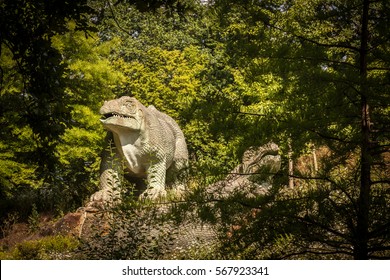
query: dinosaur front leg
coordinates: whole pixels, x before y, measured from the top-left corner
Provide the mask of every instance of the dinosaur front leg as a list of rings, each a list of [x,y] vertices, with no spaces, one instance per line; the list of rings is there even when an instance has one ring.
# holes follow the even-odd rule
[[[113,136],[111,132],[108,132],[105,140],[107,144],[107,148],[102,153],[102,158],[100,168],[100,183],[99,190],[90,197],[89,205],[93,205],[97,204],[119,202],[120,198],[120,174],[122,166],[121,159],[113,140]]]
[[[148,187],[146,191],[142,194],[142,198],[145,198],[154,200],[160,197],[162,197],[166,196],[165,184],[166,174],[166,165],[165,160],[161,160],[161,161],[151,164],[147,171]]]

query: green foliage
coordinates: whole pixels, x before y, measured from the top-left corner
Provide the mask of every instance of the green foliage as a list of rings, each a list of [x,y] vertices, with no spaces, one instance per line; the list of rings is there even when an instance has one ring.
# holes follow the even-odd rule
[[[21,1],[2,1],[1,5],[0,72],[0,121],[2,128],[0,142],[0,165],[2,170],[0,174],[0,197],[5,211],[11,208],[25,207],[19,197],[26,197],[55,180],[55,174],[58,161],[55,151],[60,136],[71,123],[69,99],[65,93],[64,74],[66,66],[59,51],[51,45],[51,40],[54,35],[63,34],[68,31],[67,24],[69,20],[74,20],[77,29],[91,30],[86,14],[92,12],[84,0],[73,3],[58,1]],[[31,201],[25,201],[27,208],[31,207]]]
[[[78,28],[85,30],[91,30],[85,13],[92,13],[85,0],[72,3],[54,0],[50,1],[39,1],[19,0],[17,1],[2,1],[1,18],[0,26],[2,35],[0,40],[1,56],[3,49],[8,50],[15,65],[12,69],[12,73],[0,76],[3,83],[3,78],[10,78],[4,83],[8,84],[17,79],[12,88],[1,88],[2,109],[1,124],[6,130],[4,137],[9,136],[8,140],[13,141],[8,126],[31,129],[35,136],[35,146],[30,147],[30,153],[25,155],[32,162],[38,164],[37,173],[42,177],[53,171],[53,165],[56,161],[53,151],[58,142],[58,138],[69,123],[69,109],[67,96],[64,92],[63,76],[65,65],[60,54],[51,44],[51,39],[54,34],[64,34],[67,30],[67,21],[74,19]],[[7,119],[14,114],[14,119]],[[3,74],[3,65],[0,66]]]
[[[39,224],[40,220],[39,219],[40,217],[35,204],[33,204],[31,213],[29,217],[28,218],[28,222],[29,230],[32,232],[36,232],[39,228]]]
[[[368,247],[363,257],[384,258],[388,255],[388,210],[389,85],[388,1],[338,1],[318,0],[268,1],[210,1],[209,5],[200,5],[198,1],[120,1],[115,4],[105,1],[89,1],[95,12],[85,2],[6,0],[1,3],[0,30],[0,158],[0,213],[5,218],[8,212],[17,210],[21,218],[29,219],[33,228],[39,210],[47,209],[61,213],[78,208],[96,190],[105,132],[100,124],[98,111],[103,101],[123,95],[134,96],[146,105],[152,105],[177,120],[187,139],[193,173],[190,184],[197,193],[196,201],[203,199],[201,189],[230,171],[247,147],[261,145],[271,140],[279,144],[284,160],[293,152],[294,161],[311,146],[324,147],[328,150],[318,170],[308,172],[301,165],[294,168],[295,190],[287,190],[287,163],[282,163],[284,175],[268,194],[247,200],[242,197],[233,197],[216,202],[215,209],[208,204],[197,212],[208,218],[218,213],[225,219],[221,227],[221,238],[228,232],[233,234],[212,251],[216,256],[238,258],[354,258],[361,247]],[[145,214],[145,206],[135,205],[130,188],[128,194],[131,209],[120,208],[107,213],[109,230],[88,241],[83,252],[90,258],[160,258],[171,241],[163,225],[151,235],[148,227],[153,225],[155,219]],[[29,243],[19,250],[22,257],[39,258],[45,254],[38,243]],[[201,252],[185,251],[183,257],[202,258],[209,253],[208,248]],[[98,24],[98,32],[91,27],[89,19]],[[367,29],[363,23],[367,11]]]
[[[3,137],[0,145],[1,153],[0,165],[4,168],[0,172],[3,187],[1,189],[2,199],[15,206],[16,194],[22,192],[31,198],[26,204],[36,203],[39,209],[47,209],[59,211],[77,208],[90,193],[96,188],[100,159],[100,154],[103,146],[104,134],[103,129],[100,124],[98,110],[102,102],[113,97],[115,89],[120,87],[124,79],[123,74],[113,68],[108,58],[115,47],[119,44],[118,40],[101,44],[92,37],[86,37],[84,33],[76,30],[76,24],[71,21],[67,23],[68,32],[63,35],[56,35],[51,38],[52,47],[61,53],[63,59],[62,64],[68,65],[64,70],[62,79],[68,99],[62,105],[69,107],[71,123],[58,138],[58,142],[51,155],[57,157],[57,162],[52,164],[52,172],[46,173],[44,178],[40,177],[38,164],[30,157],[39,147],[39,136],[28,126],[20,126],[9,118],[17,119],[21,117],[18,110],[13,111],[4,116],[4,120],[11,124],[3,130]],[[9,52],[3,52],[2,56],[7,66],[12,69],[12,61]],[[3,87],[2,92],[4,99],[12,92],[11,88]],[[10,82],[11,77],[4,77],[6,82]],[[40,196],[39,201],[34,201],[36,196]],[[9,106],[13,106],[10,99]],[[19,95],[22,88],[19,88]]]
[[[9,212],[6,217],[2,222],[0,226],[1,231],[2,235],[2,238],[5,238],[12,230],[12,229],[19,219],[19,217],[18,213],[14,212]]]
[[[45,237],[39,240],[25,241],[17,245],[15,249],[6,252],[0,251],[0,259],[4,260],[8,259],[13,260],[63,260],[70,259],[74,258],[74,254],[79,245],[78,240],[72,237],[66,237],[58,235],[58,236],[49,237]]]
[[[329,162],[330,158],[322,158],[320,171],[315,178],[305,175],[303,171],[300,179],[295,178],[295,187],[291,189],[278,185],[276,181],[270,190],[263,195],[249,198],[238,194],[233,194],[221,200],[209,194],[197,203],[203,209],[202,204],[208,201],[209,208],[214,210],[207,213],[213,215],[218,221],[220,242],[215,251],[226,259],[351,259],[355,258],[357,216],[357,211],[359,203],[359,192],[358,187],[360,179],[357,175],[360,167],[357,154],[353,152],[344,164],[335,165],[333,160]],[[390,198],[386,193],[386,187],[383,185],[373,188],[370,200],[370,219],[369,226],[371,234],[368,244],[369,258],[374,259],[388,258],[389,230],[383,227],[383,221],[388,221],[390,217],[390,212],[387,207],[383,207],[384,203],[389,203]],[[206,221],[214,218],[207,217]]]
[[[377,241],[377,236],[371,234],[373,225],[378,223],[370,213],[376,203],[371,199],[376,187],[371,178],[379,171],[374,161],[384,162],[383,152],[388,152],[388,125],[382,121],[387,118],[381,108],[387,108],[389,103],[383,100],[383,92],[388,93],[388,62],[384,53],[376,55],[377,50],[388,49],[388,42],[384,39],[383,26],[388,26],[388,18],[384,12],[389,8],[386,1],[364,1],[358,5],[356,1],[337,2],[324,0],[314,1],[263,1],[259,2],[237,1],[233,3],[221,0],[215,3],[224,32],[229,63],[241,69],[245,84],[254,94],[247,94],[242,108],[255,136],[266,130],[281,145],[282,150],[286,155],[290,149],[288,144],[291,138],[293,152],[298,156],[310,142],[317,146],[324,145],[330,149],[328,165],[317,176],[318,195],[326,197],[333,203],[322,205],[327,214],[317,213],[306,224],[315,227],[321,224],[324,228],[334,230],[328,233],[318,230],[318,246],[344,248],[344,242],[350,242],[353,251],[347,249],[341,253],[356,258],[379,257],[380,253],[371,251]],[[259,91],[254,91],[252,86],[274,85],[263,94]],[[292,214],[284,218],[290,218],[299,225],[301,221],[298,214]],[[388,176],[384,175],[378,182],[386,182],[382,190],[388,188]],[[349,219],[342,226],[338,223],[347,212]],[[351,234],[335,234],[339,226]],[[330,182],[332,191],[323,193],[321,188],[328,188]],[[329,253],[339,256],[336,250],[318,255],[325,256]],[[336,198],[344,198],[334,203],[332,195],[337,192]],[[311,212],[312,204],[306,205],[303,210]],[[335,235],[332,241],[327,240],[328,234]],[[386,246],[379,246],[378,250],[386,251]],[[266,80],[266,76],[271,76],[274,83]],[[381,199],[389,199],[382,191]],[[283,213],[283,209],[276,208],[277,213]],[[383,239],[388,233],[381,230]],[[383,221],[382,226],[386,227],[389,222]],[[301,243],[302,248],[307,248],[308,244]],[[335,171],[341,171],[338,176],[334,177]],[[313,196],[307,201],[317,201]],[[324,222],[326,214],[330,223]],[[357,160],[359,165],[349,163]],[[373,129],[372,125],[378,126],[378,130]],[[304,235],[304,227],[299,230]],[[309,244],[316,243],[310,239]],[[250,231],[258,231],[257,227]]]

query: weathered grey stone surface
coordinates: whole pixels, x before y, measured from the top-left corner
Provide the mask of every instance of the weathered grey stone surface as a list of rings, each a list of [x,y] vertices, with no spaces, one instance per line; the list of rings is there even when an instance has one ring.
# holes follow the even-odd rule
[[[275,143],[271,142],[259,147],[250,147],[243,155],[242,162],[231,171],[224,180],[218,182],[207,187],[207,192],[211,194],[215,197],[222,198],[238,192],[243,193],[247,196],[254,196],[264,194],[271,187],[273,176],[280,170],[281,164],[281,158],[279,154],[279,148]]]
[[[176,122],[169,116],[159,111],[153,106],[146,107],[133,97],[125,96],[114,100],[106,101],[99,111],[103,117],[101,121],[104,127],[112,133],[113,137],[113,141],[116,149],[112,149],[111,156],[106,154],[102,161],[100,191],[96,193],[91,197],[91,201],[107,201],[119,195],[116,191],[120,182],[118,181],[121,158],[124,162],[127,170],[127,175],[132,178],[142,189],[142,180],[146,178],[147,184],[147,188],[142,190],[142,196],[152,199],[165,196],[166,194],[166,177],[175,177],[176,174],[185,169],[188,163],[188,154],[187,147],[183,133]],[[173,185],[177,190],[182,186],[177,183]]]

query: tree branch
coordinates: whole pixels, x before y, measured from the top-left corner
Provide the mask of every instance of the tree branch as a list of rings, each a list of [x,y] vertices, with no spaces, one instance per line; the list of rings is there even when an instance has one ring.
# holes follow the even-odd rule
[[[376,246],[378,247],[373,247],[369,248],[369,252],[375,252],[386,251],[390,250],[390,246]]]
[[[237,112],[233,112],[236,114],[248,115],[253,116],[266,117],[269,115],[265,114],[261,114],[255,113],[245,112],[239,111]]]
[[[348,141],[344,139],[343,139],[333,136],[326,135],[320,132],[313,129],[307,129],[307,130],[316,134],[321,137],[329,140],[333,140],[343,143],[353,143],[352,141]]]
[[[108,6],[110,10],[112,17],[116,24],[118,28],[127,34],[131,36],[130,32],[123,28],[118,21],[113,10],[112,5],[111,7],[111,3],[110,1],[106,1],[107,4],[108,2]],[[118,3],[122,1],[118,1],[115,5],[120,4]]]
[[[294,216],[293,218],[304,223],[311,225],[316,226],[326,231],[346,240],[350,240],[349,239],[348,235],[344,234],[341,233],[320,223],[306,217],[306,218],[301,217],[297,216]]]
[[[263,21],[264,25],[265,25],[271,28],[274,28],[282,32],[290,34],[290,35],[303,41],[311,43],[317,46],[323,47],[334,48],[342,48],[352,50],[356,52],[360,52],[360,48],[351,46],[350,45],[336,44],[331,44],[321,43],[312,39],[310,39],[301,35],[296,34],[292,32],[286,30],[275,25],[271,24],[268,22]]]
[[[261,56],[261,57],[273,59],[278,59],[293,60],[293,61],[298,59],[305,60],[315,61],[326,62],[332,63],[340,65],[344,65],[355,69],[359,69],[359,67],[347,62],[339,61],[323,58],[319,58],[300,56],[293,57],[283,56]]]
[[[371,185],[380,184],[390,184],[390,180],[379,180],[375,181],[371,181]]]
[[[386,67],[368,67],[367,70],[370,71],[377,70],[386,71],[390,71],[390,68]]]
[[[352,257],[353,255],[350,251],[340,250],[322,251],[316,251],[312,249],[307,249],[296,253],[292,253],[284,255],[283,258],[287,259],[288,258],[296,256],[304,255],[308,254],[321,255],[327,255],[344,254]],[[318,250],[320,250],[319,248]]]

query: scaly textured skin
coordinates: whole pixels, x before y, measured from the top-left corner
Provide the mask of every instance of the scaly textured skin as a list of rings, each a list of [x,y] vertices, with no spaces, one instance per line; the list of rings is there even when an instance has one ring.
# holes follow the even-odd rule
[[[134,177],[147,179],[148,187],[142,196],[152,199],[166,195],[165,185],[167,171],[177,172],[187,167],[188,157],[187,147],[184,136],[178,125],[172,118],[161,112],[152,106],[146,107],[133,97],[125,96],[114,100],[106,101],[100,110],[100,114],[104,116],[101,121],[104,127],[113,133],[114,142],[119,154],[124,160],[129,173]]]
[[[262,146],[256,147],[250,147],[243,155],[241,163],[235,167],[225,179],[217,182],[207,187],[207,192],[215,198],[220,199],[237,192],[244,194],[248,197],[254,197],[266,193],[271,186],[274,175],[281,169],[281,157],[279,154],[279,146],[272,142],[270,142]]]

